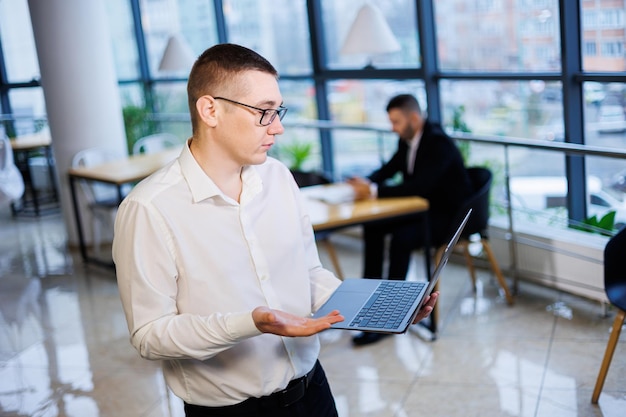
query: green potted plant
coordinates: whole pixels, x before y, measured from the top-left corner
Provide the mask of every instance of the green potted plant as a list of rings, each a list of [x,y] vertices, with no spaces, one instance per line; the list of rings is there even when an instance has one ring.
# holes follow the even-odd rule
[[[146,136],[155,132],[154,122],[149,119],[149,115],[151,114],[151,110],[147,106],[127,105],[123,107],[123,116],[127,141],[128,152],[131,153],[135,142],[141,137]]]
[[[312,151],[313,145],[311,142],[298,140],[294,140],[288,143],[283,143],[278,146],[278,158],[284,162],[292,171],[303,171],[305,162],[309,159]]]
[[[593,233],[597,233],[606,236],[612,236],[615,232],[615,221],[616,211],[613,210],[598,218],[597,214],[582,220],[579,224],[572,224],[570,227],[574,229],[588,232]]]

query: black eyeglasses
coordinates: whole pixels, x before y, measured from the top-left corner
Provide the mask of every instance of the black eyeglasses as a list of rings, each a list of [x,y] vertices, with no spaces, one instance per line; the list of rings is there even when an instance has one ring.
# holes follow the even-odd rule
[[[261,112],[261,117],[259,122],[261,126],[267,126],[271,124],[277,115],[281,121],[287,112],[288,108],[280,106],[276,109],[263,109],[229,99],[222,97],[214,97],[215,100],[224,100],[229,102],[235,104],[247,107],[255,110]]]

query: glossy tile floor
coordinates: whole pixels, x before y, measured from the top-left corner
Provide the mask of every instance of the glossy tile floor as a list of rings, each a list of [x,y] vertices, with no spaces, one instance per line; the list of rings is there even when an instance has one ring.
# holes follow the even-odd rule
[[[466,268],[451,262],[442,278],[438,340],[431,341],[421,325],[404,335],[386,338],[374,345],[352,348],[349,333],[338,331],[324,333],[321,360],[327,372],[342,417],[480,416],[561,417],[585,416],[626,417],[626,342],[624,332],[614,357],[598,407],[589,402],[608,337],[613,315],[603,318],[600,304],[521,281],[515,306],[507,307],[487,271],[481,272],[477,297],[472,294]],[[58,214],[37,219],[12,219],[7,210],[0,213],[0,416],[145,417],[183,417],[180,400],[168,394],[157,363],[140,359],[129,343],[127,330],[119,301],[113,271],[82,264],[76,254],[66,250],[65,228]],[[360,242],[356,237],[341,235],[333,237],[346,275],[358,277],[360,269]],[[422,275],[421,259],[417,256],[411,274]]]

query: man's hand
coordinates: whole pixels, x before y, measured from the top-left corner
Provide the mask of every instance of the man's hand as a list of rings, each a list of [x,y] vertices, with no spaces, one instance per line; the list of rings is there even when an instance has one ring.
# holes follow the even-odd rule
[[[346,180],[347,184],[351,185],[354,191],[356,200],[362,200],[371,197],[371,191],[370,184],[371,184],[369,180],[362,178],[357,177]]]
[[[274,310],[267,307],[258,307],[253,310],[252,315],[255,325],[261,332],[274,334],[282,336],[296,337],[299,336],[309,336],[330,328],[332,324],[343,321],[344,317],[336,310],[323,317],[317,318],[309,318],[296,316],[286,312],[278,310]]]
[[[412,324],[416,324],[420,321],[429,316],[433,310],[440,292],[434,292],[427,298],[426,302],[421,308]]]

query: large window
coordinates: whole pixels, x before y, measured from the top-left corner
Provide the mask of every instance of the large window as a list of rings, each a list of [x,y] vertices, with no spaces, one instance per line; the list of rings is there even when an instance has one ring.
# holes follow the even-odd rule
[[[225,17],[227,25],[229,42],[237,43],[248,47],[260,53],[270,61],[282,75],[310,75],[312,72],[310,43],[305,0],[280,0],[266,1],[244,0],[226,0],[225,5]]]
[[[118,79],[122,80],[127,79],[137,79],[140,75],[139,55],[137,45],[137,39],[135,35],[134,24],[132,13],[128,0],[110,0],[105,3],[107,8],[108,16],[115,16],[115,18],[108,19],[112,39],[112,43],[117,74]]]
[[[564,141],[562,94],[561,84],[557,82],[546,82],[538,80],[530,81],[459,81],[445,80],[440,83],[441,99],[444,111],[444,124],[451,130],[460,129],[454,124],[463,123],[463,131],[483,135],[491,135],[538,139],[552,141]]]
[[[366,80],[355,80],[343,79],[330,82],[328,95],[332,120],[344,124],[365,127],[369,126],[390,129],[385,108],[390,98],[397,94],[410,93],[418,97],[421,107],[427,112],[424,88],[422,81]],[[370,130],[359,130],[341,129],[333,132],[333,153],[335,178],[340,179],[356,175],[366,176],[376,169],[396,151],[398,138],[391,134],[382,135]]]
[[[213,4],[209,1],[203,0],[140,0],[142,14],[141,18],[145,39],[149,72],[155,78],[170,76],[172,74],[160,74],[159,66],[169,38],[176,35],[185,42],[194,53],[198,55],[209,46],[218,42]],[[179,75],[187,75],[182,70]]]
[[[416,8],[416,2],[411,0],[393,0],[381,2],[375,2],[375,6],[381,11],[401,47],[400,51],[383,54],[367,56],[363,54],[342,54],[341,49],[351,25],[364,2],[349,0],[322,0],[322,17],[325,42],[325,53],[327,60],[327,66],[334,69],[341,68],[362,68],[370,63],[377,68],[414,68],[420,66]]]
[[[158,69],[168,40],[175,35],[185,42],[194,55],[219,42],[234,42],[250,47],[268,58],[279,69],[281,90],[289,112],[284,122],[290,126],[275,147],[298,149],[301,145],[311,144],[304,169],[322,170],[336,179],[370,173],[395,150],[397,139],[389,130],[385,106],[392,95],[407,92],[414,93],[433,122],[440,122],[453,135],[462,133],[481,138],[497,138],[503,143],[497,146],[459,141],[469,164],[491,166],[498,196],[505,181],[504,166],[508,164],[516,195],[515,209],[536,211],[532,218],[568,220],[620,208],[626,200],[626,162],[622,159],[573,155],[563,151],[538,150],[522,146],[505,149],[514,140],[530,141],[533,146],[559,146],[563,143],[613,150],[626,150],[626,11],[624,1],[606,0],[585,1],[553,0],[391,0],[383,2],[352,0],[111,0],[106,3],[122,103],[128,120],[141,113],[150,115],[126,130],[136,135],[156,129],[173,132],[182,139],[190,134],[185,86],[188,72],[164,73]],[[27,0],[0,1],[0,103],[3,112],[21,119],[11,127],[21,133],[42,127],[33,120],[46,115]],[[343,43],[357,14],[366,3],[377,10],[399,45],[398,51],[370,55],[342,53]],[[318,119],[349,126],[333,131],[302,126]]]
[[[559,71],[561,66],[558,0],[536,1],[508,1],[474,2],[462,0],[438,0],[434,3],[436,12],[437,46],[441,70],[470,72],[487,71],[518,72]]]
[[[30,18],[27,0],[14,0],[9,2],[5,1],[0,2],[0,38],[2,41],[2,46],[7,82],[12,83],[25,82],[39,79],[40,75]]]

